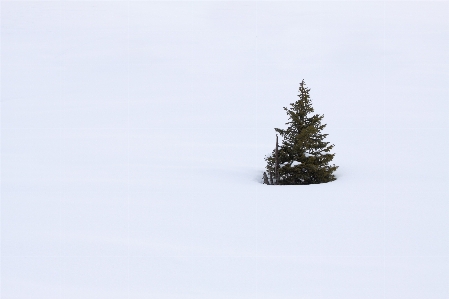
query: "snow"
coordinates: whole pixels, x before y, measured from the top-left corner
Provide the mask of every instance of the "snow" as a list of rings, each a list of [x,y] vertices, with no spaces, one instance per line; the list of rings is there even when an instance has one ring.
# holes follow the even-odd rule
[[[449,96],[448,2],[147,2],[57,1],[39,2],[1,1],[1,298],[196,298],[449,298],[449,180],[448,166]],[[334,145],[337,181],[326,184],[305,186],[268,186],[261,184],[265,155],[270,154],[275,144],[275,127],[283,127],[287,119],[283,108],[296,100],[298,84],[303,78],[310,89],[316,114],[325,114],[327,140]]]
[[[301,163],[302,162],[294,161],[293,161],[291,165],[292,166],[300,165]]]

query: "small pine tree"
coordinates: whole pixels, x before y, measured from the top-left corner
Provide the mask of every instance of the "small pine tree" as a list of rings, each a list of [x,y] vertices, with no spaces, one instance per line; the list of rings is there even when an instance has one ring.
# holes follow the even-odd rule
[[[322,130],[327,126],[320,123],[325,115],[311,115],[314,111],[309,93],[310,89],[306,87],[303,79],[299,89],[299,100],[290,104],[290,108],[283,107],[287,113],[289,120],[286,124],[288,128],[284,130],[275,127],[276,132],[282,136],[283,141],[278,150],[278,174],[276,174],[276,150],[274,150],[270,156],[264,157],[267,163],[266,170],[270,177],[279,178],[270,184],[289,185],[303,185],[324,183],[336,180],[333,173],[339,167],[334,165],[329,165],[335,155],[329,152],[335,147],[324,140],[328,134],[323,134]]]

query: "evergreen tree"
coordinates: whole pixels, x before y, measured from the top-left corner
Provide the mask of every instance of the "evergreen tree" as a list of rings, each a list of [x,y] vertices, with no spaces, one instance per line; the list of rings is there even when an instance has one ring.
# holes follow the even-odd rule
[[[283,129],[275,128],[276,132],[282,137],[283,141],[277,152],[278,167],[276,174],[276,149],[272,152],[271,156],[265,157],[267,163],[266,170],[270,178],[276,178],[269,184],[292,185],[303,185],[324,183],[336,180],[333,172],[339,167],[334,165],[329,165],[335,155],[329,152],[335,147],[324,140],[328,134],[323,134],[322,131],[327,125],[320,123],[324,115],[313,114],[314,110],[312,104],[309,93],[310,89],[306,87],[303,79],[299,88],[299,99],[295,102],[290,104],[290,108],[283,107],[288,116],[287,129]]]

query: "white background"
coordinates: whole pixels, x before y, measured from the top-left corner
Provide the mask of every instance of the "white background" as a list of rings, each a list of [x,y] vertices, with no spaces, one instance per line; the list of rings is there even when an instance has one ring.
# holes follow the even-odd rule
[[[443,1],[210,2],[1,1],[1,298],[196,298],[449,298],[449,2]],[[325,114],[327,141],[336,144],[337,182],[307,186],[267,186],[260,184],[265,158],[274,147],[275,127],[283,127],[288,118],[282,108],[295,101],[300,80],[304,79],[310,88],[316,114]]]

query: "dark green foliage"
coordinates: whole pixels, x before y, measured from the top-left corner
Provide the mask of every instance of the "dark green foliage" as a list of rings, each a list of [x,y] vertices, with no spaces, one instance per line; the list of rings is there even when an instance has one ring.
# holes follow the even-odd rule
[[[287,185],[303,185],[324,183],[332,181],[336,179],[333,173],[339,166],[329,164],[336,155],[329,152],[335,147],[324,140],[328,134],[323,134],[322,130],[327,126],[320,123],[325,115],[312,114],[314,111],[309,93],[310,89],[305,86],[304,80],[301,81],[299,91],[299,100],[290,104],[290,108],[283,107],[288,116],[287,129],[283,130],[275,127],[276,132],[282,137],[283,141],[279,148],[278,154],[279,162],[279,182],[274,182],[274,184]],[[264,159],[267,161],[266,171],[269,176],[275,178],[275,149],[272,154]]]

